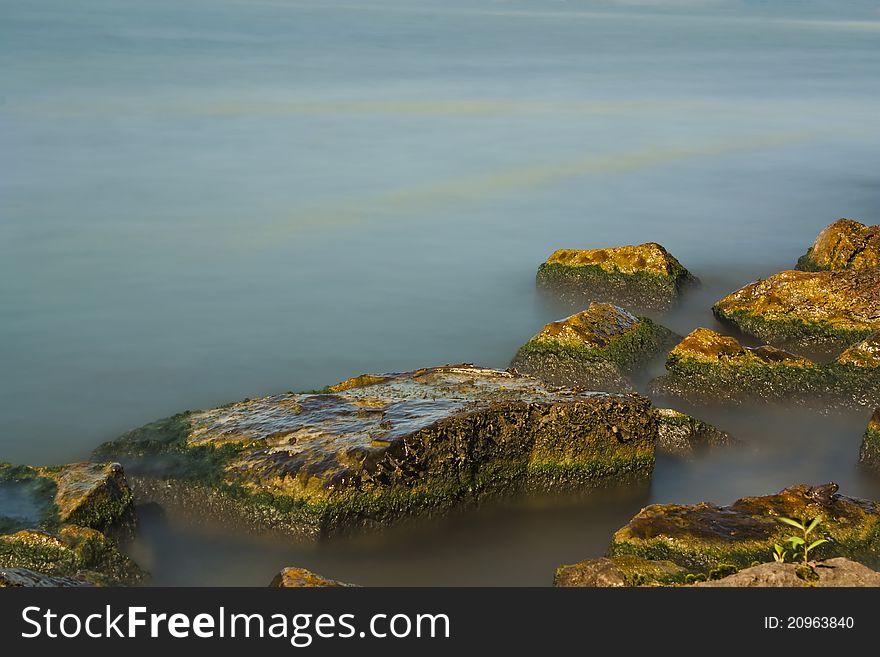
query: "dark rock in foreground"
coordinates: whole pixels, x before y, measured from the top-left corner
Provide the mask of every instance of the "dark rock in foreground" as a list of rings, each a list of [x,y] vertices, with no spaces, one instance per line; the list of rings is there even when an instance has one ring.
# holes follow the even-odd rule
[[[659,421],[657,450],[676,456],[690,456],[710,449],[738,445],[739,441],[729,434],[704,421],[672,409],[661,408],[657,410]]]
[[[843,218],[828,226],[821,232],[805,255],[798,260],[797,269],[804,271],[859,269],[880,267],[880,226],[867,226],[857,221]]]
[[[593,303],[585,310],[559,321],[549,323],[536,335],[520,348],[511,365],[515,369],[552,385],[565,386],[581,386],[595,391],[628,392],[634,390],[626,377],[630,372],[649,358],[674,344],[676,334],[646,318],[638,317],[619,307],[605,303]]]
[[[697,587],[880,587],[880,574],[860,563],[844,558],[834,558],[821,562],[805,573],[803,564],[770,562],[750,567],[721,579],[696,583]]]
[[[553,585],[557,587],[616,587],[670,584],[683,581],[687,570],[669,561],[651,561],[632,555],[621,555],[609,558],[605,557],[581,562],[571,565],[560,566],[555,572]]]
[[[38,468],[0,464],[0,491],[5,504],[0,510],[0,569],[30,569],[48,577],[83,579],[94,584],[132,584],[144,579],[144,573],[129,559],[119,551],[115,541],[106,532],[117,534],[130,531],[133,524],[133,497],[119,464],[78,463],[59,467]]]
[[[735,325],[742,331],[766,341],[799,344],[822,344],[836,346],[845,346],[866,338],[880,331],[880,268],[814,272],[784,271],[750,284],[718,301],[713,307],[716,316]]]
[[[880,408],[875,410],[867,427],[860,450],[859,463],[880,473]]]
[[[844,556],[859,560],[876,560],[880,554],[880,508],[876,502],[851,498],[836,493],[837,485],[818,486],[794,485],[774,495],[742,498],[726,508],[706,503],[691,505],[660,504],[646,507],[614,535],[610,552],[612,556],[633,555],[652,560],[669,560],[693,572],[705,572],[725,564],[742,567],[770,560],[775,543],[784,543],[786,537],[792,534],[792,528],[778,521],[780,516],[798,519],[821,517],[820,532],[832,541],[818,547],[815,552],[817,558]]]
[[[658,421],[648,401],[638,396],[549,389],[533,378],[462,364],[398,374],[364,375],[329,388],[327,394],[286,394],[245,401],[206,411],[188,412],[143,427],[99,448],[95,453],[122,461],[130,471],[137,495],[198,519],[217,518],[259,529],[315,537],[346,530],[387,525],[407,516],[431,516],[487,497],[525,492],[589,488],[615,478],[649,475],[653,467]]]
[[[306,569],[297,567],[287,567],[278,573],[273,579],[269,586],[280,588],[309,588],[332,587],[354,587],[355,585],[325,578]]]
[[[538,268],[537,281],[539,287],[546,289],[558,296],[580,304],[595,301],[610,301],[639,310],[663,310],[676,301],[682,288],[696,280],[667,250],[657,243],[647,243],[642,245],[588,250],[560,249],[555,252]]]
[[[41,587],[57,588],[78,587],[88,587],[95,585],[84,576],[70,577],[52,576],[24,568],[0,568],[0,588]]]

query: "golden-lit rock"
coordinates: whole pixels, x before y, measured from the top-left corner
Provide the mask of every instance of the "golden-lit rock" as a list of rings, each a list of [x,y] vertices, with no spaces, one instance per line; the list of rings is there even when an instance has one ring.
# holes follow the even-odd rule
[[[356,585],[325,578],[306,569],[297,567],[288,567],[283,569],[275,576],[270,584],[270,587],[287,588],[309,588],[332,587],[354,587]]]
[[[657,449],[663,453],[685,457],[714,448],[727,447],[739,444],[739,441],[729,434],[704,421],[673,409],[665,408],[658,408],[657,413],[659,418],[658,439]]]
[[[859,269],[880,267],[880,225],[868,226],[857,221],[842,218],[828,226],[820,233],[806,254],[799,259],[797,268],[804,271]]]
[[[187,412],[143,427],[99,448],[95,454],[122,461],[140,498],[158,502],[197,521],[213,518],[265,531],[279,531],[311,537],[390,524],[408,515],[434,516],[488,497],[522,492],[588,488],[616,478],[648,475],[653,467],[658,421],[647,398],[551,388],[530,376],[460,364],[365,378],[337,393],[275,395],[196,412]]]
[[[838,358],[836,363],[840,365],[850,366],[860,368],[880,369],[880,333],[877,333],[872,336],[852,346],[843,352]]]
[[[656,504],[642,509],[629,523],[614,534],[610,552],[612,556],[633,555],[652,560],[669,560],[693,572],[708,573],[719,566],[749,567],[752,563],[771,560],[775,543],[783,544],[795,529],[779,521],[780,516],[799,520],[822,517],[816,536],[826,536],[831,542],[818,546],[812,553],[817,558],[848,557],[856,560],[875,557],[880,549],[880,509],[877,502],[838,495],[836,483],[813,487],[801,484],[789,487],[774,495],[742,498],[726,508],[704,503],[694,505]]]
[[[861,447],[859,460],[861,464],[880,473],[880,407],[874,413],[868,424]]]
[[[585,310],[564,319],[550,323],[519,349],[511,364],[517,371],[533,376],[552,385],[585,387],[591,390],[614,392],[628,392],[633,389],[626,376],[635,368],[673,343],[676,335],[647,318],[638,317],[619,307],[606,303],[593,303]]]
[[[825,344],[846,346],[880,331],[880,268],[818,272],[784,271],[748,285],[720,300],[712,308],[718,318],[731,322],[744,332],[768,341],[805,344]]]
[[[557,250],[538,268],[537,281],[540,287],[550,290],[558,295],[581,302],[609,301],[640,310],[663,310],[675,301],[684,285],[695,281],[694,277],[663,247],[655,242],[640,245],[588,250],[563,249]]]
[[[584,561],[574,564],[561,566],[555,571],[553,585],[557,587],[589,587],[612,588],[632,586],[656,586],[683,581],[687,570],[670,561],[650,561],[634,555],[621,555],[610,558],[606,557]]]

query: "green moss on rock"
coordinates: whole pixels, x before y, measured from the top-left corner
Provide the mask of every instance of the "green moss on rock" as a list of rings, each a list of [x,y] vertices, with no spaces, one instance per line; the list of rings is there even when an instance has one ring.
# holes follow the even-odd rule
[[[809,272],[797,271],[784,271],[750,284],[720,300],[712,308],[718,318],[733,323],[742,331],[770,342],[784,342],[798,344],[824,344],[845,346],[866,338],[880,331],[880,268],[853,270]]]
[[[615,392],[628,392],[633,389],[626,376],[652,356],[671,346],[676,336],[669,330],[644,317],[638,317],[619,307],[606,303],[593,303],[585,310],[564,319],[545,325],[542,330],[519,349],[511,365],[520,372],[533,376],[552,385],[585,387],[591,390]]]
[[[659,421],[657,450],[675,456],[690,456],[710,449],[736,445],[740,442],[729,434],[706,422],[673,409],[662,408],[657,410]]]
[[[462,365],[365,378],[343,386],[338,393],[276,395],[179,416],[170,426],[187,426],[186,434],[162,429],[169,423],[154,423],[148,431],[135,431],[99,448],[98,453],[124,462],[139,495],[202,518],[211,516],[253,527],[314,537],[351,529],[383,526],[413,515],[435,515],[489,497],[533,491],[576,489],[598,485],[613,478],[646,476],[653,467],[658,422],[646,398],[547,388],[537,380],[513,373]]]
[[[555,571],[553,585],[557,587],[598,587],[602,588],[669,585],[684,582],[687,574],[687,570],[670,561],[650,561],[634,555],[621,555],[609,558],[605,557],[580,562],[576,564],[559,566]]]
[[[537,279],[538,285],[556,294],[579,302],[608,300],[638,309],[651,310],[662,310],[674,302],[685,285],[696,280],[667,250],[657,243],[647,243],[642,245],[588,250],[562,249],[555,252],[538,268]]]
[[[746,568],[756,561],[769,561],[775,543],[783,543],[791,533],[791,528],[779,522],[778,517],[805,518],[822,517],[821,530],[831,542],[816,548],[816,557],[846,556],[856,560],[876,560],[880,554],[880,510],[876,502],[851,498],[836,493],[837,485],[818,486],[794,485],[774,495],[744,498],[725,508],[705,503],[694,505],[659,504],[646,507],[625,526],[616,532],[609,552],[611,556],[632,555],[651,560],[669,560],[691,571],[707,573],[723,564]]]

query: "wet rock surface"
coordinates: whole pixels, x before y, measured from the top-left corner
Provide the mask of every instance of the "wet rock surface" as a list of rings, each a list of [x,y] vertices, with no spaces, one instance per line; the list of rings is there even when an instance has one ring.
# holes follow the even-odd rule
[[[535,379],[504,371],[462,365],[423,369],[405,373],[359,377],[330,388],[327,394],[286,394],[245,401],[206,411],[189,412],[145,426],[99,448],[95,453],[123,461],[139,496],[197,517],[213,516],[265,530],[315,537],[346,530],[382,526],[412,515],[432,515],[491,496],[592,487],[609,479],[648,475],[653,467],[658,421],[647,400],[635,395],[617,395],[548,388]]]
[[[638,310],[664,310],[674,302],[683,288],[697,280],[665,248],[656,243],[646,243],[641,245],[587,250],[563,249],[555,251],[539,268],[537,275],[538,286],[558,296],[579,303],[598,301],[610,301]]]
[[[802,564],[788,563],[766,563],[744,569],[732,575],[718,580],[695,583],[699,587],[880,587],[880,574],[860,563],[844,558],[832,558],[817,564],[812,570],[813,575],[805,578]]]
[[[838,493],[835,483],[815,487],[799,484],[785,489],[775,495],[742,498],[726,508],[704,503],[693,505],[660,504],[648,506],[637,514],[629,523],[614,534],[610,556],[633,555],[652,560],[669,560],[693,572],[704,572],[728,564],[741,568],[769,560],[775,543],[783,543],[793,530],[778,520],[781,516],[798,519],[821,517],[820,533],[831,541],[815,549],[816,558],[843,556],[862,561],[877,560],[880,555],[880,508],[876,502],[847,497]]]
[[[781,403],[821,403],[831,406],[872,406],[880,402],[880,370],[865,362],[854,363],[856,356],[844,356],[867,348],[859,346],[854,347],[832,363],[822,364],[805,357],[767,345],[756,347],[744,347],[736,339],[701,327],[693,331],[669,353],[666,364],[667,374],[652,381],[649,387],[654,394],[681,398],[698,403],[712,401],[735,403],[756,400]]]
[[[129,533],[134,523],[133,496],[119,464],[103,463],[78,463],[57,467],[41,468],[0,464],[0,567],[31,569],[50,577],[71,577],[83,580],[83,571],[91,571],[87,581],[111,584],[129,584],[141,581],[145,575],[135,564],[118,550],[116,541],[104,532],[110,532],[116,536]]]
[[[614,587],[660,585],[683,581],[687,570],[670,561],[651,561],[632,555],[621,555],[610,558],[606,557],[580,562],[576,564],[560,566],[555,572],[553,585],[557,587]]]
[[[663,408],[657,410],[659,421],[657,450],[674,456],[687,457],[716,448],[728,447],[741,444],[736,438],[712,425],[699,419],[673,409]]]
[[[859,462],[864,466],[880,473],[880,407],[874,413],[868,424],[861,447],[859,457]]]
[[[37,587],[65,588],[72,587],[95,586],[86,576],[72,577],[52,576],[25,568],[0,568],[0,588]]]
[[[820,233],[806,254],[799,259],[797,269],[807,271],[858,269],[880,267],[880,226],[867,226],[857,221],[842,218],[828,226]]]
[[[767,341],[809,345],[821,344],[845,347],[880,331],[880,268],[853,270],[809,272],[797,271],[783,271],[748,285],[720,300],[712,308],[717,317],[730,322],[746,333]]]
[[[275,576],[270,584],[270,587],[286,588],[353,587],[356,585],[325,578],[306,569],[297,567],[288,567],[283,569]]]
[[[633,389],[627,378],[628,374],[647,359],[672,345],[677,337],[672,332],[647,318],[638,317],[619,307],[606,303],[593,303],[584,311],[545,325],[542,330],[519,349],[511,364],[518,371],[535,377],[551,385],[566,386],[580,386],[596,391],[629,392]]]

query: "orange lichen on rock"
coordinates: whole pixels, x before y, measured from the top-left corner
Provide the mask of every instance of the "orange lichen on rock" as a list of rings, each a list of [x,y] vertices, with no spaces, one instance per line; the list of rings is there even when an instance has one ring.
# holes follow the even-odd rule
[[[880,225],[868,226],[857,221],[842,218],[828,226],[820,233],[809,250],[798,262],[798,269],[810,271],[817,270],[859,269],[880,267]]]
[[[608,272],[628,274],[648,274],[664,277],[677,277],[687,272],[680,262],[659,244],[651,242],[639,245],[586,250],[562,249],[555,251],[547,260],[545,264],[558,264],[571,267],[596,266]]]
[[[331,587],[354,587],[356,585],[325,578],[315,573],[304,568],[294,567],[288,567],[283,569],[275,576],[270,584],[270,587],[285,588],[308,588]]]

